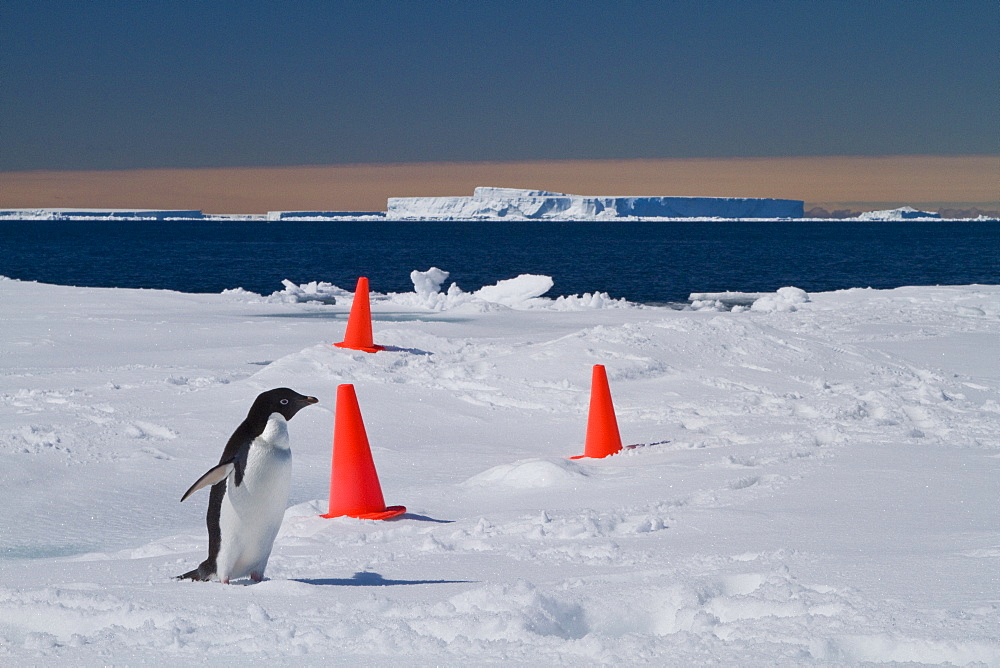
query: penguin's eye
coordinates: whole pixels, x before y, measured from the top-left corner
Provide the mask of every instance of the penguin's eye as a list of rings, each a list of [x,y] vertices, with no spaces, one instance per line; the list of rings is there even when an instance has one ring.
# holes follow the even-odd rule
[[[281,399],[279,403],[283,405],[287,405],[289,403],[288,399]]]

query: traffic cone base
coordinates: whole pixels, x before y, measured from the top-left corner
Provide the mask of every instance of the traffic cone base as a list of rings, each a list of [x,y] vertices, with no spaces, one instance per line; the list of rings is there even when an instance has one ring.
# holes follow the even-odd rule
[[[320,517],[327,518],[343,517],[345,516],[359,519],[384,520],[401,515],[406,512],[406,507],[402,506],[390,506],[379,512],[348,513],[328,514],[321,515]]]
[[[348,516],[363,519],[389,519],[405,512],[406,508],[402,506],[386,507],[371,452],[365,428],[353,385],[343,384],[338,386],[335,418],[328,512],[320,517],[329,518]]]
[[[584,455],[573,456],[571,459],[592,458],[603,458],[617,453],[622,450],[622,443],[607,378],[606,370],[603,365],[593,365],[592,384]]]
[[[368,280],[365,276],[358,279],[348,320],[344,341],[332,345],[339,347],[373,353],[384,350],[384,346],[375,345],[373,341]]]
[[[333,343],[334,346],[344,348],[362,351],[364,352],[373,353],[385,350],[385,347],[380,345],[362,346],[351,345],[346,342]]]

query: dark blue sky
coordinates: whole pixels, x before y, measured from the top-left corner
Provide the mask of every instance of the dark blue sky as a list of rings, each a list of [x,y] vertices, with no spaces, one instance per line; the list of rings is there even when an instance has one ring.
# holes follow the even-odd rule
[[[687,2],[262,2],[28,1],[0,1],[0,170],[282,165],[420,161],[1000,153],[1000,3],[995,0],[906,0],[750,2],[700,0]]]

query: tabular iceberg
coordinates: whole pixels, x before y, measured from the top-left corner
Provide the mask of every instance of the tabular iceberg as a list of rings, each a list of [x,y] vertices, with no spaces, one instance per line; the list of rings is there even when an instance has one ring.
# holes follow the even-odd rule
[[[472,197],[405,197],[389,198],[386,217],[391,220],[478,220],[482,219],[553,220],[603,220],[620,218],[799,218],[803,216],[804,202],[799,200],[751,198],[681,197],[659,196],[584,196],[538,190],[489,187],[477,187]]]
[[[26,209],[8,209],[0,210],[0,218],[11,218],[23,220],[42,220],[63,221],[86,220],[161,220],[170,219],[197,220],[206,217],[201,210],[121,209],[64,208],[30,208]]]
[[[921,211],[908,206],[890,210],[883,210],[864,212],[857,216],[858,220],[871,221],[889,221],[910,220],[933,219],[942,219],[941,214],[934,212]]]

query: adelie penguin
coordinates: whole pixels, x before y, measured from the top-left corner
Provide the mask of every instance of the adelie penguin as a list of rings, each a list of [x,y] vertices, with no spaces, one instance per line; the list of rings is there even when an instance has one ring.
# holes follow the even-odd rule
[[[216,578],[225,583],[248,576],[255,581],[261,581],[286,508],[290,483],[291,461],[287,423],[300,409],[318,402],[316,398],[302,395],[288,388],[278,388],[261,393],[254,402],[246,418],[228,440],[219,463],[198,479],[181,497],[182,502],[199,489],[212,484],[206,521],[209,535],[209,557],[195,569],[181,575],[177,579],[208,580]]]

